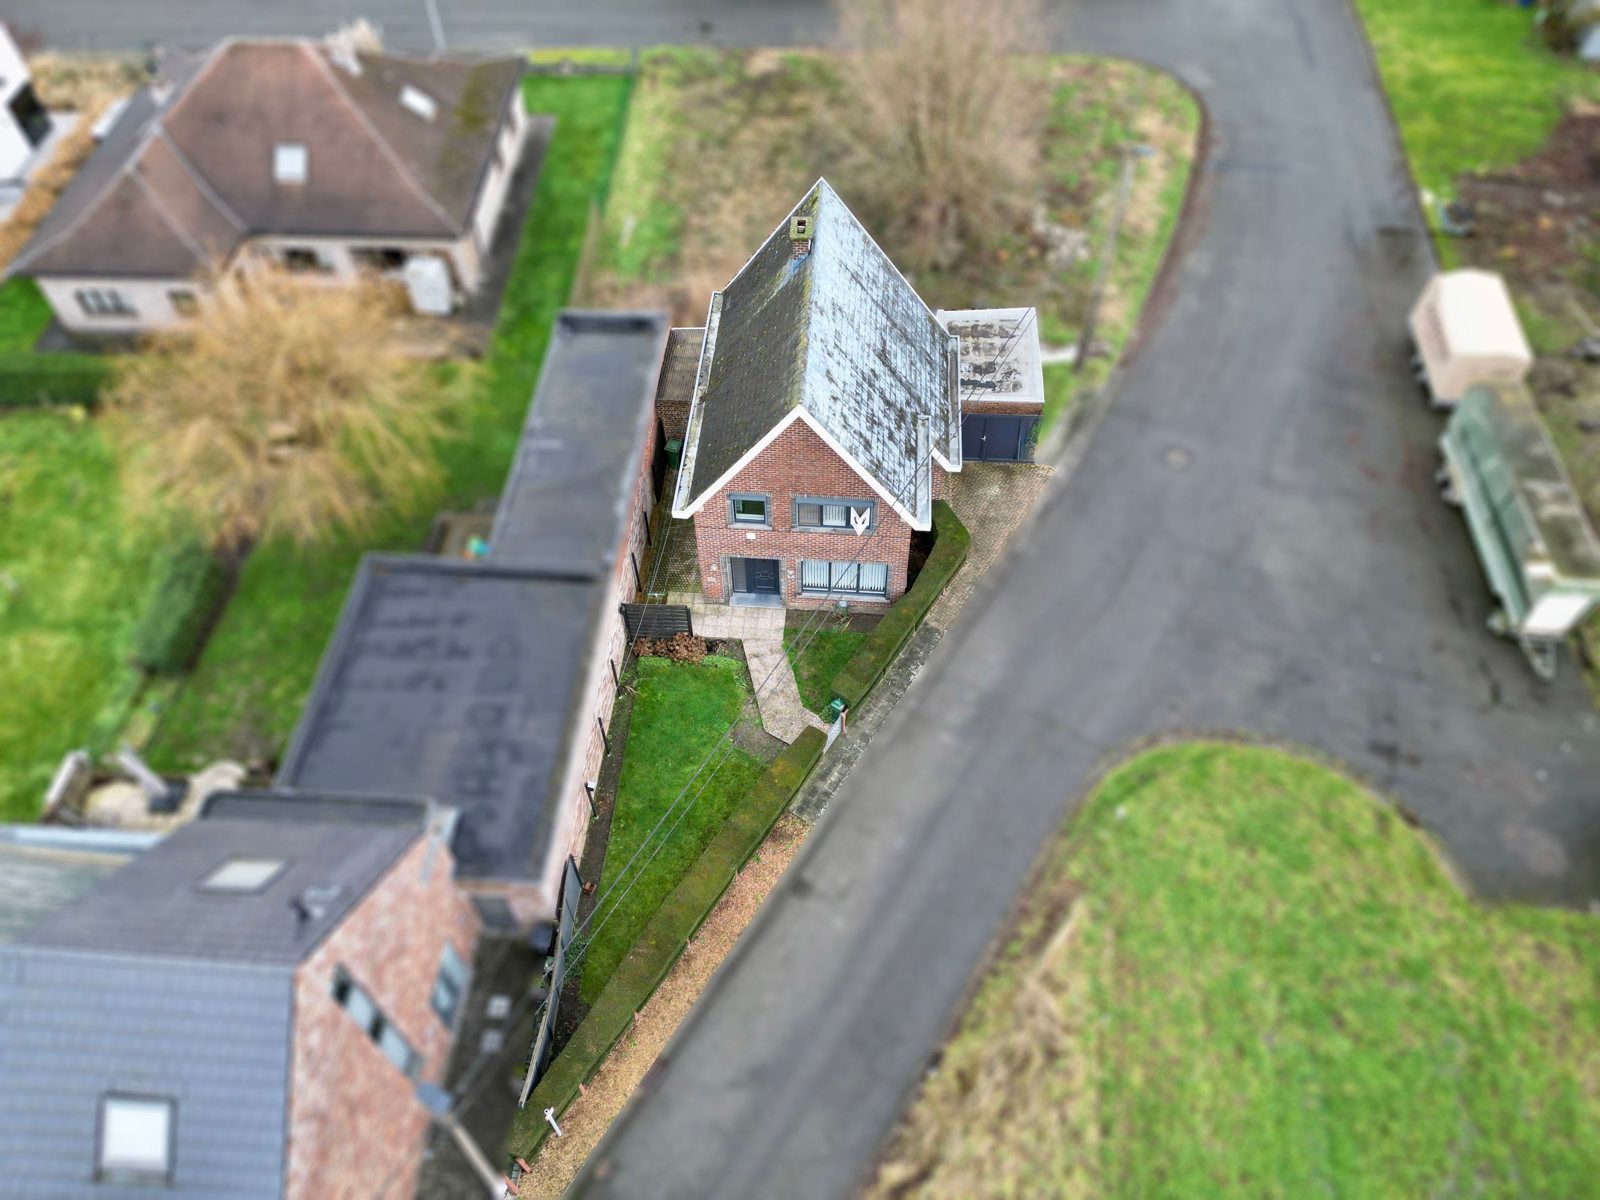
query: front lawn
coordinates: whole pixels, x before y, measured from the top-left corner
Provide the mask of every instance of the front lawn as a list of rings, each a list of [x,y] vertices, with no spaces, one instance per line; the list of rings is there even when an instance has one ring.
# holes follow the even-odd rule
[[[843,628],[820,627],[808,630],[786,629],[784,633],[784,646],[796,679],[802,702],[809,709],[820,716],[829,716],[833,680],[866,638],[866,634]]]
[[[600,901],[586,933],[581,992],[585,1004],[593,1002],[638,934],[766,768],[760,760],[722,740],[739,718],[749,693],[744,666],[738,660],[712,655],[695,664],[648,657],[637,660],[633,682],[636,692],[598,893]]]
[[[1457,176],[1509,165],[1539,149],[1573,97],[1600,95],[1600,81],[1573,60],[1560,58],[1544,49],[1534,28],[1535,12],[1498,0],[1355,0],[1378,58],[1380,69],[1418,185],[1438,198],[1453,198]]]
[[[19,277],[0,283],[0,356],[31,352],[33,346],[50,322],[51,312],[48,303],[33,280]],[[4,404],[5,398],[0,396],[0,405]]]
[[[113,749],[142,677],[130,660],[131,636],[144,602],[153,542],[123,519],[115,462],[94,424],[75,411],[11,411],[0,416],[0,821],[34,819],[54,769],[64,752],[83,745],[97,752]]]
[[[1592,917],[1559,911],[1483,908],[1459,892],[1421,836],[1350,780],[1285,752],[1213,743],[1157,749],[1114,771],[1048,853],[1015,932],[894,1144],[875,1193],[949,1195],[1392,1197],[1592,1195],[1600,1163],[1600,932]]]
[[[678,323],[702,324],[711,291],[724,285],[819,175],[827,175],[851,204],[853,182],[837,136],[838,112],[852,102],[835,58],[824,53],[671,48],[645,54],[605,218],[582,288],[582,299],[598,305],[649,305],[669,307]],[[1071,407],[1082,388],[1103,382],[1135,326],[1180,214],[1199,129],[1199,108],[1172,76],[1132,62],[1071,56],[1025,60],[1018,69],[1036,71],[1051,97],[1043,136],[1039,212],[1054,234],[1080,247],[1070,261],[1055,261],[1040,236],[1021,236],[945,271],[922,273],[912,282],[935,309],[1037,304],[1045,343],[1071,346],[1084,318],[1125,152],[1142,143],[1153,151],[1136,163],[1131,199],[1117,244],[1096,340],[1104,351],[1080,376],[1061,366],[1047,367],[1047,424]],[[884,240],[891,259],[898,247]]]
[[[189,682],[162,721],[148,752],[153,761],[168,769],[187,768],[218,756],[271,756],[279,751],[293,727],[361,556],[368,550],[415,550],[421,545],[435,509],[468,506],[498,493],[511,462],[555,314],[566,304],[593,205],[603,199],[631,81],[626,76],[533,76],[526,81],[525,96],[530,112],[555,114],[557,122],[486,361],[455,381],[453,370],[440,370],[441,386],[467,387],[459,434],[440,447],[447,480],[443,494],[422,497],[363,537],[339,537],[311,550],[273,541],[258,547],[243,567],[238,589]]]

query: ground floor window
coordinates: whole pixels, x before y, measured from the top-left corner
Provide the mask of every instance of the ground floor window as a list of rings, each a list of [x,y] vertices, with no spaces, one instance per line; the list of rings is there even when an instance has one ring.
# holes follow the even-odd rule
[[[813,560],[800,560],[800,590],[803,595],[860,596],[880,598],[886,597],[889,573],[887,564]]]
[[[325,262],[316,249],[305,247],[287,247],[282,250],[281,260],[283,265],[288,271],[298,273],[304,272],[323,273],[331,270],[330,265]]]
[[[168,293],[169,303],[176,314],[187,317],[195,315],[198,311],[198,300],[196,295],[192,290],[184,289],[171,289]]]
[[[81,310],[87,315],[96,316],[136,316],[135,311],[122,294],[115,288],[85,288],[74,291],[74,297]]]
[[[398,271],[404,267],[408,257],[407,251],[397,247],[359,247],[350,249],[351,256],[358,268],[382,274]]]

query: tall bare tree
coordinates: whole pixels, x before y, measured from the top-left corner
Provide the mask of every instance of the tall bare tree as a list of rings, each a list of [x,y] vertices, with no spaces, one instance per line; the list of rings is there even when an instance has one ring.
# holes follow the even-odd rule
[[[199,316],[183,333],[154,336],[142,353],[123,357],[108,393],[110,427],[122,453],[131,498],[141,510],[179,514],[194,521],[221,551],[241,548],[261,536],[286,535],[304,543],[316,540],[332,528],[359,529],[387,503],[431,488],[440,473],[432,447],[445,431],[445,410],[453,395],[396,346],[396,304],[377,288],[317,285],[274,271],[221,275],[204,288]]]
[[[843,133],[853,149],[849,185],[898,260],[913,268],[948,267],[964,255],[987,248],[1026,220],[1037,200],[1044,82],[1024,56],[1043,47],[1037,0],[838,0],[850,88],[843,105]]]

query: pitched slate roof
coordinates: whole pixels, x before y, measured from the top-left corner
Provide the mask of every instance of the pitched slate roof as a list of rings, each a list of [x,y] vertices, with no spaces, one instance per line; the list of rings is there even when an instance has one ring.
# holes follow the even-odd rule
[[[271,1198],[282,1196],[295,966],[425,831],[429,809],[421,803],[322,797],[287,806],[257,793],[209,799],[199,817],[113,870],[0,946],[0,1163],[0,1196],[44,1200],[88,1195]],[[113,1091],[169,1097],[177,1102],[172,1184],[156,1188],[93,1179],[100,1097]],[[236,894],[202,890],[198,882],[233,855],[284,859],[283,871],[258,891]],[[290,902],[315,884],[320,914],[298,915]]]
[[[359,75],[332,62],[327,46],[311,41],[228,41],[201,59],[178,59],[166,84],[140,90],[13,262],[10,271],[27,274],[186,275],[228,255],[244,237],[262,234],[456,238],[466,230],[522,65],[519,59],[430,58],[358,54]],[[274,146],[293,142],[307,147],[309,170],[305,184],[280,184],[273,179]],[[399,103],[405,85],[419,88],[438,103],[435,118],[426,120]]]
[[[826,181],[820,179],[712,304],[706,335],[706,358],[691,415],[675,508],[676,515],[689,515],[784,421],[802,415],[918,528],[931,523],[931,454],[959,468],[959,414],[951,337]],[[790,237],[796,219],[808,222],[809,240]]]

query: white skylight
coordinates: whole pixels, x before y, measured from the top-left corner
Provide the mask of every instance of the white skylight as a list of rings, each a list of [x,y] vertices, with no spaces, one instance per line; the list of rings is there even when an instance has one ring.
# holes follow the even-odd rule
[[[96,1165],[99,1173],[115,1177],[165,1177],[171,1174],[172,1132],[175,1104],[167,1098],[108,1095],[103,1097]]]
[[[274,148],[273,169],[275,182],[286,184],[304,184],[308,177],[308,151],[306,145],[299,143],[279,143]]]
[[[437,102],[425,92],[411,85],[404,85],[399,96],[400,104],[424,120],[432,121],[437,114]]]
[[[284,860],[263,858],[233,857],[214,869],[201,883],[202,888],[209,891],[230,892],[254,892],[266,886],[285,866]]]

